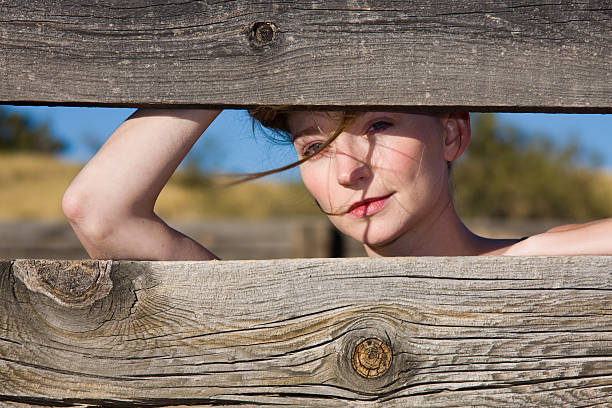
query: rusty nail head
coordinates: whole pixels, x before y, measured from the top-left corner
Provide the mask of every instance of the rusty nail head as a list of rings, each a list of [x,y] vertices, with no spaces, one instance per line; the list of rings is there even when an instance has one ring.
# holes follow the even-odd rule
[[[352,361],[353,367],[358,374],[366,378],[376,378],[384,374],[390,367],[392,360],[392,352],[389,346],[384,342],[377,338],[368,338],[358,343],[353,350]]]

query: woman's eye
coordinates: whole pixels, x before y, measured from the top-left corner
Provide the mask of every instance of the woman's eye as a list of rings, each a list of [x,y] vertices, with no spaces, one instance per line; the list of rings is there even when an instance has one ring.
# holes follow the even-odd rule
[[[384,121],[377,121],[370,126],[369,130],[370,132],[374,132],[381,131],[387,128],[392,125],[388,122]]]
[[[310,156],[316,154],[323,144],[319,142],[315,142],[306,146],[303,150],[303,154],[305,157]]]

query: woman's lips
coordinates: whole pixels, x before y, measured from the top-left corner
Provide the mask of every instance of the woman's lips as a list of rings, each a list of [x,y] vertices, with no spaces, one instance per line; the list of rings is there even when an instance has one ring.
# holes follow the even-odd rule
[[[384,196],[371,198],[360,201],[355,203],[349,208],[348,213],[353,216],[357,218],[361,218],[373,215],[379,212],[384,206],[387,200],[392,194]]]

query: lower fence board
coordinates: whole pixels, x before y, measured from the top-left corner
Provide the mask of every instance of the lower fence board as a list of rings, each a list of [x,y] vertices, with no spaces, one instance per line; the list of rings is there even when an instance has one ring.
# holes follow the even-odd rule
[[[200,405],[391,406],[610,406],[612,402],[612,257],[544,257],[522,258],[499,257],[459,258],[336,259],[222,262],[56,261],[33,260],[0,261],[0,405],[15,406],[153,406]]]

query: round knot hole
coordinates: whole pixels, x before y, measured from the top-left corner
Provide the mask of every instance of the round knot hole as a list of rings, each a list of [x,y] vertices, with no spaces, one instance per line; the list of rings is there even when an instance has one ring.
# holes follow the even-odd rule
[[[270,44],[273,40],[275,35],[275,28],[273,24],[269,22],[257,22],[252,25],[251,29],[250,38],[252,43],[258,46],[262,46]]]
[[[392,360],[392,352],[389,346],[384,342],[377,338],[369,338],[362,341],[355,346],[352,356],[352,361],[353,367],[358,374],[366,378],[376,378],[382,376],[390,367]]]

